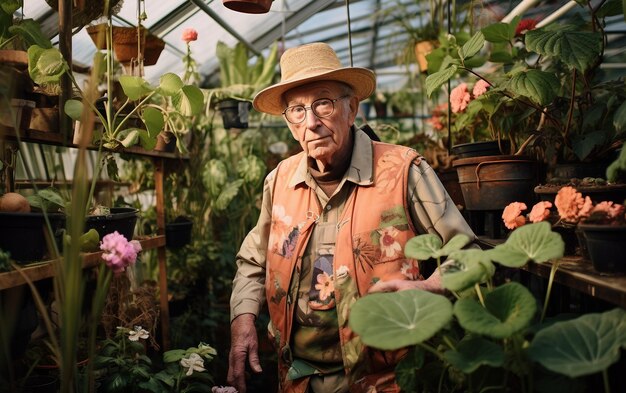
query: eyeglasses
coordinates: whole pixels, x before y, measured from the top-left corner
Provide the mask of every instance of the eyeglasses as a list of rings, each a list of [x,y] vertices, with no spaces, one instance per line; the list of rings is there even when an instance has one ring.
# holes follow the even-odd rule
[[[309,107],[302,105],[295,105],[287,107],[282,113],[287,121],[292,124],[300,124],[305,120],[307,111],[309,108],[317,118],[325,118],[331,116],[334,112],[335,106],[335,102],[344,98],[349,97],[349,95],[345,95],[335,99],[321,98],[314,101],[312,103]]]

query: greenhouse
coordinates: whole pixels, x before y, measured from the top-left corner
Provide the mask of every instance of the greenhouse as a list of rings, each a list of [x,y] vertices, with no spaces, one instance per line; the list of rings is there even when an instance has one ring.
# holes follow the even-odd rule
[[[0,0],[0,393],[175,392],[247,393],[498,392],[626,392],[626,101],[626,21],[624,0],[221,0]]]

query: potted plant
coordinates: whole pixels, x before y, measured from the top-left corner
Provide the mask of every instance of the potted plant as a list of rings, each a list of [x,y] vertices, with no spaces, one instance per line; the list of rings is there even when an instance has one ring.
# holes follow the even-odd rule
[[[271,47],[267,59],[260,55],[253,66],[248,65],[249,56],[247,47],[239,41],[232,49],[224,43],[218,40],[216,51],[220,66],[220,78],[221,88],[215,88],[208,91],[209,97],[209,106],[214,98],[217,102],[217,106],[222,114],[225,128],[248,128],[248,116],[251,105],[252,99],[257,92],[270,84],[275,76],[278,52],[278,47],[276,43]]]
[[[605,391],[609,391],[607,369],[619,359],[620,347],[624,346],[624,337],[617,332],[626,317],[626,312],[619,308],[604,312],[577,316],[546,318],[554,271],[558,264],[554,262],[542,310],[537,307],[538,299],[524,286],[514,281],[499,284],[494,281],[496,262],[503,268],[516,268],[529,263],[541,263],[562,257],[564,245],[559,235],[551,231],[549,223],[539,222],[517,228],[505,242],[491,250],[461,249],[470,240],[458,235],[443,246],[437,235],[422,235],[410,240],[405,247],[405,255],[422,261],[433,258],[437,261],[443,287],[455,296],[450,299],[446,296],[419,290],[408,290],[391,293],[372,294],[356,300],[350,311],[349,325],[358,336],[352,338],[355,345],[391,350],[407,347],[411,351],[396,367],[396,382],[406,391],[436,390],[441,391],[477,391],[506,389],[531,391],[540,385],[548,390],[566,386],[584,386],[584,377],[598,372],[604,375]],[[446,255],[450,261],[439,265]],[[575,339],[581,335],[585,337],[583,341]],[[350,279],[348,275],[337,280]]]

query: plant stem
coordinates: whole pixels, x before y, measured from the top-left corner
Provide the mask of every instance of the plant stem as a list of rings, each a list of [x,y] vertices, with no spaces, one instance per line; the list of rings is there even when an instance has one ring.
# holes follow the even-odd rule
[[[540,320],[540,324],[544,320],[549,300],[554,279],[554,277],[558,267],[558,260],[555,260],[552,265],[549,278],[548,285],[546,293],[546,296]]]
[[[608,372],[607,368],[606,368],[602,370],[603,379],[604,389],[605,393],[610,393],[611,389],[610,390],[610,385],[609,381]]]
[[[430,345],[423,342],[421,343],[419,343],[416,345],[431,353],[437,357],[438,359],[443,361],[444,359],[442,354],[433,347]]]
[[[485,303],[483,298],[481,288],[480,290],[480,286],[477,282],[474,287],[480,302],[482,306],[486,308]]]

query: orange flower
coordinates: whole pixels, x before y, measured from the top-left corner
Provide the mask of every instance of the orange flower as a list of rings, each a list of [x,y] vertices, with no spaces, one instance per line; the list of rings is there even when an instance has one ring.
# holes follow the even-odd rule
[[[472,93],[475,98],[483,94],[487,91],[490,86],[489,83],[481,79],[480,79],[474,85]]]
[[[552,207],[552,203],[548,201],[541,201],[534,205],[529,215],[529,220],[534,223],[544,221],[550,214],[550,208]]]
[[[591,213],[602,212],[606,214],[609,218],[613,219],[619,216],[624,214],[624,206],[620,204],[616,204],[611,201],[604,201],[599,203],[593,208]]]
[[[582,194],[580,193],[574,188],[570,186],[567,186],[560,189],[555,199],[555,205],[562,220],[569,222],[577,222],[582,218],[589,216],[593,206],[592,200],[588,197],[583,198]]]
[[[196,30],[192,28],[187,28],[183,30],[182,36],[182,40],[188,43],[192,41],[196,41],[198,36],[198,34]]]
[[[506,206],[503,212],[502,216],[505,226],[509,229],[514,229],[525,224],[526,220],[524,216],[520,215],[522,211],[527,209],[527,207],[524,203],[518,202],[513,202]]]

